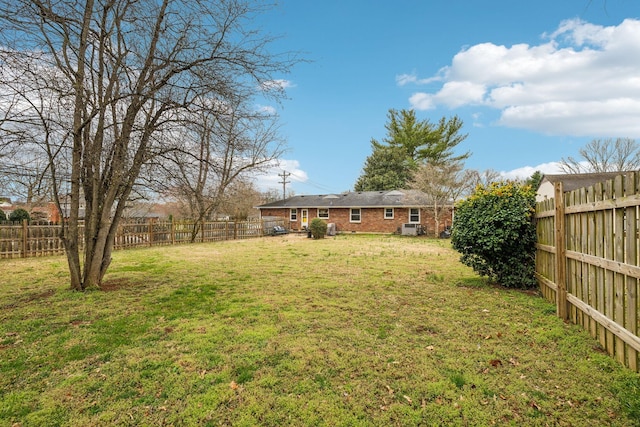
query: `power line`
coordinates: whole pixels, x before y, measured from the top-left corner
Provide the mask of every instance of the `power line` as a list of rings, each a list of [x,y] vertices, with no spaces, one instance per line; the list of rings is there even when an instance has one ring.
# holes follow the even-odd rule
[[[304,184],[318,189],[325,192],[338,194],[339,193],[346,190],[343,190],[345,189],[338,191],[334,191],[335,189],[319,183],[315,182],[307,177],[303,177],[294,173],[292,175],[294,178],[298,178],[299,181]]]

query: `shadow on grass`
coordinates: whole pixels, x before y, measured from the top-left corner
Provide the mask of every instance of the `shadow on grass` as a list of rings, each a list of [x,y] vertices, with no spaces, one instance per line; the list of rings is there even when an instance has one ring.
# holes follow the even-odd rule
[[[480,277],[466,277],[458,280],[455,284],[455,286],[463,288],[477,288],[475,289],[483,288],[487,288],[491,286],[487,280],[487,279]]]

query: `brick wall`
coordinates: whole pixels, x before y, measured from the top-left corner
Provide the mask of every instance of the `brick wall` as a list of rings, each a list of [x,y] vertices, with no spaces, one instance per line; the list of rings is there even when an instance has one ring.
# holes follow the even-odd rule
[[[391,233],[395,232],[405,223],[409,223],[409,208],[394,208],[393,219],[384,219],[385,208],[361,208],[361,222],[350,222],[350,208],[329,208],[329,218],[322,218],[328,223],[336,223],[336,231],[345,233],[354,232],[374,232]],[[281,209],[267,209],[261,210],[261,216],[279,216],[285,218],[285,225],[292,230],[301,230],[302,209],[297,208],[297,221],[290,221],[290,208]],[[435,234],[435,223],[432,209],[420,209],[420,221],[429,236]],[[446,208],[440,215],[439,232],[452,223],[451,209]],[[317,217],[318,210],[314,208],[308,208],[308,222]]]

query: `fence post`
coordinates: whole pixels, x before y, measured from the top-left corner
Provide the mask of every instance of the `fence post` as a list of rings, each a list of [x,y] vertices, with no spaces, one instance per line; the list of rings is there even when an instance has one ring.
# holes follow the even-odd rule
[[[173,216],[170,219],[170,234],[171,244],[174,245],[175,243],[175,224]]]
[[[150,247],[153,246],[154,236],[154,231],[153,229],[154,225],[152,217],[147,220],[148,222],[148,229],[149,241],[149,245]]]
[[[27,219],[23,219],[22,224],[22,245],[21,256],[22,258],[26,258],[27,254],[27,245],[28,241],[27,236],[28,230],[27,223]]]
[[[234,238],[232,239],[237,240],[237,221],[234,221]]]
[[[557,182],[554,184],[555,218],[555,236],[556,258],[555,268],[556,270],[556,277],[555,279],[557,287],[556,295],[557,315],[564,320],[568,319],[567,295],[566,284],[566,240],[565,217],[564,195],[562,182]]]

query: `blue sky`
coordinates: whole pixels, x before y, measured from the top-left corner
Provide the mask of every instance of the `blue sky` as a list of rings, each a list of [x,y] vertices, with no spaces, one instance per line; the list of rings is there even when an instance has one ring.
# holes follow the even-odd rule
[[[456,0],[438,1],[416,0],[279,0],[277,5],[256,24],[279,38],[271,48],[275,51],[299,51],[308,62],[296,65],[290,74],[280,77],[289,97],[280,105],[267,105],[281,116],[281,132],[290,147],[279,166],[257,181],[260,188],[282,189],[277,173],[290,172],[288,188],[297,194],[320,194],[340,192],[352,189],[371,150],[370,139],[384,139],[388,109],[414,109],[418,118],[436,122],[442,117],[460,116],[468,137],[458,148],[473,153],[464,166],[479,170],[494,169],[509,178],[530,176],[536,169],[549,173],[558,172],[556,162],[569,156],[578,156],[578,149],[594,138],[625,137],[640,139],[640,0]]]

